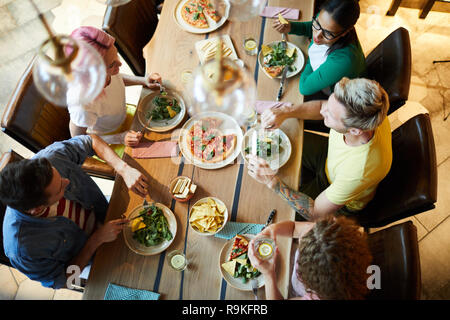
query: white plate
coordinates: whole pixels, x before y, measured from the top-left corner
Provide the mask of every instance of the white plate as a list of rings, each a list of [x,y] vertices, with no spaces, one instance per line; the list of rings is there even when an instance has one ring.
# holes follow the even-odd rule
[[[289,42],[287,42],[287,49],[294,48],[296,49],[296,53],[297,55],[295,60],[294,61],[293,66],[297,69],[294,71],[288,71],[286,77],[289,78],[294,76],[300,72],[304,66],[305,60],[303,53],[297,46]],[[269,78],[273,78],[266,71],[263,67],[264,67],[262,50],[261,49],[258,55],[258,59],[259,65],[261,69]],[[265,44],[271,47],[276,44],[282,42],[280,41],[275,41],[268,44]],[[281,79],[281,75],[275,78]]]
[[[282,149],[280,153],[273,154],[269,157],[264,158],[268,163],[272,170],[277,170],[287,163],[291,155],[292,149],[289,137],[280,129],[269,131],[264,129],[260,127],[256,127],[251,129],[244,135],[243,142],[241,148],[241,154],[247,164],[247,162],[245,148],[250,145],[250,153],[252,153],[252,147],[256,141],[257,138],[261,139],[267,136],[273,137],[276,139],[281,136],[281,145]]]
[[[177,230],[177,224],[176,219],[173,213],[169,208],[164,205],[160,203],[155,203],[155,206],[161,209],[168,222],[170,231],[171,231],[173,238],[169,241],[165,240],[161,243],[155,246],[147,247],[141,244],[132,237],[133,233],[131,227],[132,221],[123,229],[125,243],[132,251],[138,254],[147,256],[159,254],[168,248],[175,238]],[[127,218],[130,219],[137,216],[143,210],[143,206],[141,205],[131,211]]]
[[[186,160],[198,167],[205,169],[216,169],[224,167],[234,161],[239,155],[243,138],[242,130],[236,120],[230,116],[223,113],[210,111],[212,112],[206,112],[198,113],[187,121],[186,122],[181,129],[179,137],[179,146],[182,153]],[[224,160],[216,163],[206,163],[194,158],[191,153],[190,148],[187,144],[186,139],[190,129],[195,122],[205,118],[209,118],[210,117],[217,118],[223,121],[218,128],[224,135],[229,134],[236,134],[236,145],[233,153]]]
[[[176,6],[174,12],[174,18],[177,24],[184,30],[192,33],[201,34],[212,32],[222,26],[228,18],[230,6],[228,2],[223,2],[226,3],[225,13],[217,23],[205,14],[205,17],[208,23],[209,27],[207,28],[197,28],[189,24],[182,18],[181,11],[184,5],[188,0],[180,0]],[[211,0],[213,5],[213,0]]]
[[[156,107],[152,102],[155,97],[161,96],[160,92],[153,92],[140,100],[137,111],[140,124],[149,130],[156,132],[165,132],[170,130],[176,127],[183,119],[185,115],[186,111],[186,107],[183,99],[179,94],[172,90],[166,89],[168,94],[164,97],[172,97],[176,99],[181,107],[181,111],[174,117],[170,119],[164,120],[153,120],[148,123],[147,114]]]
[[[235,237],[226,242],[222,249],[220,253],[219,262],[219,266],[222,276],[226,281],[229,285],[239,290],[248,291],[252,291],[252,287],[249,280],[245,283],[242,282],[242,277],[238,278],[235,278],[232,276],[222,268],[222,264],[228,261],[228,258],[231,252],[232,247]],[[264,287],[264,277],[261,273],[256,279],[258,283],[258,288]],[[249,234],[242,235],[249,241],[255,237],[255,235]]]
[[[205,63],[206,56],[206,52],[201,49],[209,42],[213,42],[217,41],[220,37],[216,37],[214,38],[197,41],[195,44],[195,47],[201,64]],[[229,35],[223,35],[222,38],[224,42],[225,46],[231,49],[231,54],[227,57],[233,60],[239,59],[238,58],[238,57],[230,37]]]

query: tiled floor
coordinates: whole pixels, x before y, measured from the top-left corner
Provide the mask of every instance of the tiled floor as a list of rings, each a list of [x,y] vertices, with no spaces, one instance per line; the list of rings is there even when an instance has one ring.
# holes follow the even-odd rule
[[[450,133],[450,122],[443,120],[450,112],[450,63],[433,64],[433,60],[450,60],[450,14],[441,12],[431,11],[425,20],[418,19],[419,10],[401,7],[393,18],[385,16],[391,0],[360,0],[361,16],[356,27],[366,56],[380,41],[401,25],[410,31],[413,65],[410,95],[408,103],[389,117],[394,128],[420,112],[430,112],[437,154],[438,170],[438,199],[435,209],[404,220],[412,220],[418,231],[423,290],[422,299],[450,299],[450,199],[448,195],[450,191],[450,144],[448,140]],[[0,0],[0,18],[2,22],[0,26],[0,109],[1,113],[17,81],[39,45],[45,37],[45,33],[35,15],[27,8],[24,0]],[[105,7],[94,0],[36,0],[37,4],[50,20],[55,30],[60,33],[68,33],[78,25],[92,25],[100,28]],[[82,293],[64,289],[54,290],[42,287],[39,283],[32,281],[16,270],[0,265],[0,299],[81,299]],[[12,148],[25,157],[32,156],[31,152],[0,132],[0,152],[4,152]],[[127,88],[127,100],[132,103],[137,103],[139,97],[140,87]],[[106,194],[110,194],[112,189],[111,182],[97,179]],[[131,73],[124,64],[122,72]],[[14,47],[14,51],[9,50]]]

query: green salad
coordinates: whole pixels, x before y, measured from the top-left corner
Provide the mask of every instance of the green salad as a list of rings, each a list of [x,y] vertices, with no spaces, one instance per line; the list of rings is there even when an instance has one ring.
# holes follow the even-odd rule
[[[234,277],[236,278],[240,278],[242,279],[242,283],[247,283],[248,280],[251,279],[258,277],[261,274],[260,271],[255,268],[251,265],[246,252],[244,254],[236,258],[238,262],[237,264],[236,262],[236,268],[234,273]]]
[[[264,56],[263,60],[264,64],[268,67],[279,66],[287,66],[290,72],[296,71],[296,67],[293,64],[295,60],[297,55],[296,50],[289,54],[287,47],[283,48],[281,42],[275,44],[270,46],[271,50],[266,54]]]
[[[173,237],[171,232],[166,218],[163,213],[162,209],[153,205],[145,207],[139,214],[141,218],[140,224],[138,229],[133,232],[133,238],[141,244],[147,247],[153,246],[157,245],[161,243],[165,240],[170,241]]]
[[[147,120],[151,117],[153,121],[166,120],[171,119],[177,115],[181,111],[181,107],[176,99],[172,97],[167,96],[167,93],[164,92],[161,96],[157,96],[152,100],[152,104],[155,106],[152,110],[148,111],[146,116]]]
[[[275,136],[267,136],[269,137],[261,138],[263,139],[257,138],[256,143],[256,155],[263,158],[268,158],[272,156],[272,154],[277,155],[275,154],[279,154],[282,150],[281,144],[282,142],[281,136],[278,136],[278,140]],[[244,150],[246,154],[249,154],[253,152],[253,146],[249,145],[244,149]]]

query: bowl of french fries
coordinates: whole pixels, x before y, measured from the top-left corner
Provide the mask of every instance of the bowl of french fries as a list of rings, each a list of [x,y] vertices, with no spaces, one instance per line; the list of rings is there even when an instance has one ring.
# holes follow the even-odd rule
[[[228,221],[228,211],[224,203],[220,199],[213,197],[207,197],[199,200],[193,205],[190,211],[189,224],[192,230],[196,233],[200,235],[206,236],[210,236],[220,232]]]

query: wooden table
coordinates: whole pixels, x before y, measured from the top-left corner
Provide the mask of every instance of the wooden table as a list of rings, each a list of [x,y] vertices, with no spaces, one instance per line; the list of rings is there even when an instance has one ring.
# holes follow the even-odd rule
[[[103,299],[107,285],[111,283],[138,289],[144,289],[160,293],[162,299],[253,299],[252,293],[235,289],[223,281],[219,267],[219,253],[225,243],[224,239],[200,236],[189,230],[188,217],[190,208],[198,199],[208,196],[216,196],[226,204],[233,221],[257,223],[264,223],[272,209],[277,209],[275,222],[294,218],[294,212],[286,202],[266,187],[250,178],[241,156],[232,164],[220,169],[212,170],[201,169],[184,162],[184,158],[160,159],[132,159],[128,147],[123,159],[147,175],[151,183],[150,196],[154,201],[162,203],[171,208],[177,218],[178,230],[173,242],[167,251],[155,256],[143,256],[135,254],[127,247],[121,234],[115,242],[103,244],[96,254],[85,290],[83,299]],[[196,41],[222,34],[230,34],[238,56],[251,69],[257,81],[258,99],[275,101],[280,81],[270,79],[259,69],[256,56],[246,55],[243,48],[243,40],[248,34],[259,40],[259,45],[281,39],[280,34],[271,28],[272,20],[258,17],[248,22],[227,22],[218,30],[206,35],[192,34],[181,29],[174,21],[173,12],[178,0],[165,0],[161,16],[155,35],[144,50],[148,71],[161,73],[165,85],[184,92],[180,76],[183,70],[195,70],[199,62],[194,46]],[[279,174],[283,181],[293,188],[297,188],[299,181],[303,132],[303,122],[291,118],[283,124],[282,129],[289,137],[292,145],[292,154],[287,164],[280,169]],[[117,176],[106,220],[116,219],[142,203],[142,199],[127,190],[121,178]],[[174,202],[167,187],[172,179],[179,175],[191,176],[198,188],[193,198],[187,203]],[[292,243],[291,239],[279,239],[277,243],[281,256],[278,266],[279,287],[286,298],[289,284],[289,255]],[[176,272],[169,267],[166,260],[166,253],[177,248],[185,252],[190,264],[184,272]],[[301,21],[312,18],[313,1],[278,0],[268,2],[272,6],[298,7],[301,11]],[[289,79],[283,100],[301,104],[303,98],[298,91],[299,76]],[[166,139],[176,134],[176,130],[166,133],[146,133],[146,138],[152,140]],[[295,43],[306,53],[307,39],[289,35],[288,41]],[[139,128],[139,123],[135,120],[134,127]],[[142,97],[149,93],[143,89]],[[259,290],[262,297],[265,290]]]

